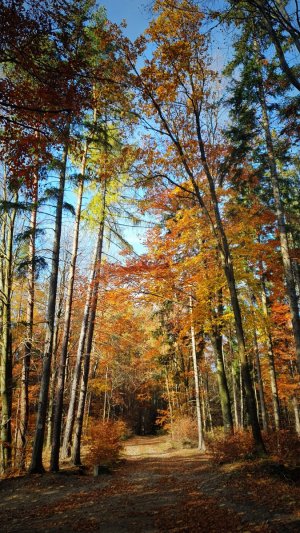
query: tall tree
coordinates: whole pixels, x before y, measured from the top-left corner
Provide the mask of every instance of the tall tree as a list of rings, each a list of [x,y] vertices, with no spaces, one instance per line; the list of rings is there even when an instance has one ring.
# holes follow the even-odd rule
[[[4,163],[3,172],[3,179],[2,183],[4,200],[1,211],[1,233],[0,264],[1,268],[0,275],[0,291],[1,297],[0,301],[1,333],[1,363],[0,382],[1,404],[1,429],[0,468],[2,472],[11,466],[12,454],[12,434],[11,430],[12,422],[12,388],[13,384],[12,377],[12,341],[11,318],[11,302],[13,281],[14,259],[13,243],[18,202],[18,191],[14,190],[11,191],[7,178],[7,169]]]
[[[25,466],[27,438],[29,418],[29,376],[33,343],[34,298],[35,292],[36,264],[37,259],[36,252],[37,215],[38,201],[38,189],[39,185],[38,174],[38,168],[36,168],[34,178],[31,189],[31,210],[29,234],[29,244],[27,265],[28,287],[26,317],[26,335],[22,367],[20,401],[20,416],[18,438],[17,442],[19,458],[19,467],[24,470]]]
[[[282,192],[280,185],[280,175],[279,170],[280,158],[283,164],[290,157],[292,148],[288,137],[284,147],[273,134],[271,126],[272,114],[272,106],[277,108],[283,105],[280,101],[282,90],[280,80],[276,75],[277,62],[269,60],[265,62],[263,58],[262,49],[263,37],[259,36],[253,23],[248,21],[244,26],[242,36],[235,44],[235,57],[227,69],[227,73],[232,73],[237,66],[241,67],[239,79],[235,82],[231,102],[234,106],[231,112],[234,122],[231,132],[231,137],[239,147],[238,156],[240,158],[244,149],[244,154],[251,152],[256,158],[259,154],[256,148],[255,155],[252,147],[254,138],[260,136],[262,129],[264,136],[264,149],[260,155],[262,164],[267,165],[278,228],[283,268],[291,314],[298,366],[300,369],[300,324],[298,299],[291,255],[289,234]],[[251,115],[251,120],[247,120],[246,117]],[[277,101],[274,106],[274,97]],[[252,139],[249,137],[252,130]]]
[[[57,195],[57,199],[51,269],[47,310],[47,323],[43,362],[43,368],[34,441],[30,469],[31,473],[43,471],[42,457],[46,419],[49,386],[54,337],[55,315],[59,261],[60,243],[62,223],[62,216],[64,201],[64,196],[67,168],[67,163],[71,140],[71,125],[77,115],[82,112],[88,103],[84,99],[90,91],[90,86],[87,79],[83,79],[81,75],[82,71],[89,72],[88,53],[89,53],[88,42],[86,37],[85,26],[92,4],[88,1],[79,1],[73,4],[64,6],[65,10],[57,13],[60,32],[57,41],[57,46],[60,51],[60,64],[62,79],[61,89],[72,112],[67,112],[65,122],[62,126],[61,140],[63,145],[61,168]],[[71,72],[67,65],[72,65]],[[66,56],[68,60],[66,64],[65,60]]]
[[[65,378],[65,374],[68,350],[68,346],[71,322],[71,315],[72,307],[76,265],[78,249],[79,231],[82,207],[82,203],[88,146],[86,141],[82,158],[81,174],[79,178],[79,182],[77,204],[76,210],[72,252],[69,273],[69,279],[66,300],[63,334],[62,344],[58,370],[56,393],[54,404],[53,432],[51,454],[51,462],[50,467],[52,471],[57,471],[58,469],[60,442],[63,407],[63,401]]]
[[[300,92],[300,82],[297,65],[291,65],[291,60],[288,51],[291,43],[299,53],[300,49],[300,37],[299,8],[297,0],[291,1],[289,7],[287,2],[283,0],[239,0],[236,2],[229,1],[229,10],[221,15],[221,18],[235,19],[237,25],[239,26],[242,20],[245,23],[250,20],[254,21],[254,32],[256,36],[263,30],[274,46],[282,71],[289,82]]]
[[[205,39],[200,30],[203,16],[192,2],[185,0],[171,6],[165,1],[155,2],[155,9],[158,14],[157,18],[150,25],[148,32],[150,41],[156,45],[152,59],[148,61],[140,74],[136,71],[136,84],[140,90],[145,103],[144,113],[156,120],[156,128],[165,140],[166,152],[156,157],[160,161],[165,161],[164,167],[156,166],[152,172],[153,177],[172,183],[193,196],[206,217],[216,241],[220,255],[229,292],[235,321],[235,326],[247,403],[248,414],[257,450],[263,454],[265,450],[259,426],[247,355],[244,330],[231,252],[221,214],[220,201],[217,190],[218,182],[218,156],[214,159],[213,154],[220,149],[213,140],[205,126],[205,113],[214,113],[214,107],[210,99],[211,90],[208,85],[213,84],[215,75],[209,68],[205,57],[207,53]],[[179,172],[183,172],[187,181],[181,184],[177,178]],[[132,56],[127,55],[132,63]]]

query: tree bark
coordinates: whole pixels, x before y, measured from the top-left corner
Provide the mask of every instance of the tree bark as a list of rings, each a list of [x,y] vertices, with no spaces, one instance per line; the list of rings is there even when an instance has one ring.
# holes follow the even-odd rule
[[[174,435],[173,426],[174,422],[173,407],[172,400],[170,392],[169,378],[168,374],[168,370],[166,367],[165,372],[166,389],[167,393],[168,403],[170,418],[170,422],[171,438],[173,441]]]
[[[298,401],[295,395],[293,395],[292,399],[292,403],[294,412],[295,422],[295,429],[298,436],[300,437],[300,421],[299,410],[299,406]]]
[[[267,338],[267,343],[268,361],[270,382],[272,397],[273,410],[274,420],[274,425],[277,432],[280,428],[280,409],[277,383],[275,367],[272,338],[269,325],[269,315],[267,295],[264,277],[264,274],[261,280],[262,288],[262,292],[261,296],[262,300],[262,308],[265,321],[266,334]]]
[[[222,348],[222,335],[215,335],[211,334],[211,340],[216,360],[217,374],[219,393],[222,413],[223,423],[225,433],[229,434],[233,433],[233,423],[231,409],[230,398],[228,386],[223,357]]]
[[[194,376],[195,391],[196,407],[197,423],[198,431],[198,449],[202,451],[206,450],[203,431],[203,425],[201,411],[199,380],[196,349],[195,335],[195,331],[194,327],[193,318],[192,298],[190,298],[191,327],[190,329],[191,331],[192,355]]]
[[[1,265],[2,269],[1,276],[1,305],[2,309],[1,324],[2,333],[1,344],[0,386],[1,398],[1,426],[0,437],[1,441],[0,448],[0,472],[3,472],[12,465],[12,433],[11,426],[12,404],[12,345],[11,322],[11,301],[12,289],[13,267],[13,241],[16,213],[16,206],[11,211],[3,213],[2,232],[2,252]],[[6,179],[4,174],[4,199],[6,199]],[[17,193],[14,193],[13,201],[17,203],[18,197]]]
[[[238,406],[237,401],[237,390],[236,377],[233,365],[231,369],[232,375],[232,385],[233,397],[234,415],[235,429],[239,428]]]
[[[263,382],[261,372],[261,367],[260,362],[258,345],[256,329],[254,324],[254,345],[255,359],[258,385],[259,393],[259,399],[262,419],[262,423],[264,431],[267,432],[268,430],[268,420],[266,407],[265,402]]]

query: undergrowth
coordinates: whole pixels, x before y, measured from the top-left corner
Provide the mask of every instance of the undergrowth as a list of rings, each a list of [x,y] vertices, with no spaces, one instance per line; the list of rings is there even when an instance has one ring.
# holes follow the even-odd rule
[[[250,459],[255,457],[254,448],[254,441],[250,430],[239,430],[231,435],[225,435],[222,428],[216,428],[214,432],[206,435],[206,442],[208,450],[212,455],[212,460],[217,463],[232,462],[245,459]],[[273,431],[268,433],[263,433],[263,438],[268,454],[268,458],[277,462],[294,465],[299,464],[300,452],[300,439],[295,433],[288,430],[281,430],[277,432]]]
[[[197,424],[196,420],[188,416],[182,416],[175,419],[170,429],[172,437],[173,446],[181,448],[192,448],[197,447],[198,439],[198,435]]]
[[[127,434],[127,425],[122,421],[107,421],[103,422],[94,422],[90,428],[87,440],[89,451],[87,455],[87,463],[89,466],[98,465],[110,466],[118,461],[122,450],[124,446],[123,442],[125,437]]]

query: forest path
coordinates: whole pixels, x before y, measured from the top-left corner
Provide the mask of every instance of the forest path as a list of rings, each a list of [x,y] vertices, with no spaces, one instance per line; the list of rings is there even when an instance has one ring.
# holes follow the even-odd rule
[[[271,532],[300,531],[300,522],[297,518],[297,503],[300,489],[278,476],[271,475],[255,463],[239,463],[232,465],[217,466],[210,463],[207,457],[196,450],[171,450],[166,437],[137,437],[128,441],[125,451],[126,461],[111,474],[96,477],[65,471],[55,474],[37,475],[5,480],[0,483],[0,526],[2,532],[63,532],[67,533],[93,531],[103,533],[151,533],[168,531],[181,532],[229,533],[234,532]]]

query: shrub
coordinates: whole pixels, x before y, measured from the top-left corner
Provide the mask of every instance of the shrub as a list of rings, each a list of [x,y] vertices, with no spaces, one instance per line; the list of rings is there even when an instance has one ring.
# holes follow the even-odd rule
[[[207,448],[212,454],[212,460],[218,463],[228,462],[232,462],[237,460],[244,459],[252,455],[254,447],[252,432],[244,430],[245,431],[240,430],[231,435],[225,434],[223,428],[216,428],[213,433],[207,435],[206,440]]]
[[[225,435],[222,427],[213,432],[215,433],[207,435],[206,440],[208,449],[212,454],[212,460],[219,463],[226,462],[232,462],[236,460],[244,459],[252,456],[254,448],[254,443],[251,431],[236,431],[234,435]],[[264,433],[263,436],[267,451],[271,459],[281,462],[295,465],[299,464],[300,450],[300,439],[295,433],[288,430],[281,430],[277,432]]]
[[[197,424],[196,420],[188,416],[182,416],[176,418],[171,427],[172,433],[172,439],[174,444],[182,448],[190,448],[197,447],[198,443],[198,433]]]
[[[299,464],[300,452],[300,439],[297,434],[289,430],[281,430],[277,432],[272,432],[264,435],[264,440],[268,451],[274,460],[285,463],[293,464],[295,465]]]
[[[123,448],[122,440],[127,433],[126,424],[122,421],[108,421],[104,422],[95,422],[90,429],[88,437],[88,444],[89,450],[87,458],[88,465],[93,465],[97,464],[105,466],[110,466],[119,460],[121,452]]]

